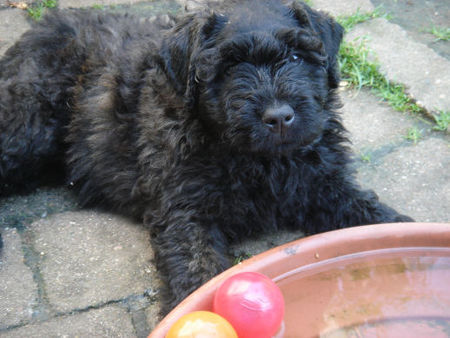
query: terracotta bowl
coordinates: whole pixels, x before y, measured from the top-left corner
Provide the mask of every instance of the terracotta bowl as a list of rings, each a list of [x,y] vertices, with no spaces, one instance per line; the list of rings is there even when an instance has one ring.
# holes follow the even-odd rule
[[[162,320],[149,337],[154,338],[163,338],[173,323],[184,314],[198,310],[211,310],[214,293],[220,284],[231,275],[244,271],[255,271],[263,273],[273,279],[281,289],[286,302],[285,317],[285,337],[433,337],[448,337],[450,333],[450,224],[424,223],[399,223],[357,227],[334,231],[304,238],[272,249],[231,268],[214,278],[188,297],[167,316]]]

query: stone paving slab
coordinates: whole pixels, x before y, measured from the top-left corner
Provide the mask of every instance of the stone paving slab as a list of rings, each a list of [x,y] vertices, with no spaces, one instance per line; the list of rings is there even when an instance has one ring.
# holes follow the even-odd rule
[[[372,165],[368,164],[360,167],[358,171],[358,179],[364,187],[375,190],[383,202],[394,207],[400,212],[412,216],[416,221],[425,222],[449,222],[450,190],[450,143],[448,139],[439,137],[429,137],[415,144],[411,144],[406,147],[399,147],[379,160],[380,164]]]
[[[414,118],[407,114],[394,111],[391,107],[384,103],[372,93],[367,90],[351,90],[347,89],[341,91],[340,95],[344,105],[341,110],[344,124],[348,131],[352,142],[354,151],[358,154],[377,149],[386,145],[395,145],[404,141],[408,130],[414,126]]]
[[[137,337],[129,315],[126,310],[118,306],[111,305],[100,309],[93,309],[89,311],[55,318],[45,322],[31,324],[5,332],[0,332],[1,338],[17,338],[30,337],[37,338],[60,337],[125,337]]]
[[[122,5],[131,5],[143,1],[141,0],[59,0],[58,4],[59,8],[76,8],[98,6],[108,6],[121,4]]]
[[[345,106],[342,109],[343,122],[349,132],[355,154],[358,180],[364,188],[372,189],[377,192],[381,200],[399,211],[412,217],[421,222],[431,222],[448,221],[448,207],[450,203],[450,142],[448,135],[431,131],[431,127],[412,115],[395,111],[368,91],[345,90],[340,93]],[[407,131],[414,126],[423,132],[423,137],[416,144],[406,139]]]
[[[435,112],[439,110],[450,111],[450,61],[440,56],[434,51],[423,44],[414,41],[401,27],[382,18],[377,18],[356,26],[345,37],[346,41],[353,41],[357,38],[366,37],[365,42],[373,53],[373,57],[379,61],[381,70],[390,81],[406,84],[407,90],[417,102],[431,112]]]
[[[40,263],[40,271],[45,284],[46,292],[50,305],[58,312],[68,312],[75,309],[82,309],[92,306],[97,306],[108,302],[122,299],[133,294],[142,294],[158,286],[158,281],[155,276],[155,270],[151,263],[152,251],[148,232],[141,226],[121,217],[90,211],[62,213],[34,223],[28,229],[35,251],[41,256]]]
[[[155,305],[147,307],[145,310],[145,314],[146,320],[150,329],[150,331],[156,327],[160,320],[159,313],[159,308],[158,304],[155,304]]]
[[[375,10],[375,8],[370,0],[347,0],[343,1],[329,0],[312,0],[312,6],[317,9],[321,10],[328,13],[333,16],[352,15],[358,11],[361,13],[371,12]]]
[[[0,11],[0,56],[26,31],[30,28],[30,24],[27,20],[26,14],[23,10],[10,8],[12,9],[4,10]]]
[[[2,233],[4,244],[0,265],[0,329],[4,329],[5,327],[12,326],[31,320],[33,313],[33,309],[36,304],[38,296],[37,291],[37,287],[34,281],[32,272],[25,263],[25,259],[20,236],[16,229],[5,229]]]

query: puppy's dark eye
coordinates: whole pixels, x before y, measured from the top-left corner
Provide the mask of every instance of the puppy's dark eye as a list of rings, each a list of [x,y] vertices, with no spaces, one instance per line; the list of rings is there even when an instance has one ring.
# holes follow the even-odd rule
[[[290,61],[293,62],[300,62],[302,61],[301,57],[297,54],[293,53],[295,54],[291,54],[289,58]]]

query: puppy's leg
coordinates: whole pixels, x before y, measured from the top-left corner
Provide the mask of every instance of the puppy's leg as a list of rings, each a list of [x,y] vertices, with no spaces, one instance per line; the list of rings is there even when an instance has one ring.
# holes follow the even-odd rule
[[[403,222],[415,222],[412,218],[406,215],[402,215],[392,208],[385,204],[379,201],[378,196],[371,190],[366,191],[358,191],[358,193],[354,199],[354,212],[357,216],[359,213],[364,220],[366,221],[362,224],[388,223]],[[346,209],[344,212],[348,212]]]
[[[392,208],[380,202],[377,195],[371,190],[366,191],[360,190],[358,186],[352,182],[344,181],[334,187],[327,187],[326,192],[322,190],[311,207],[307,224],[306,231],[310,233],[314,233],[352,226],[383,223],[400,222],[414,222],[412,218],[400,214]]]
[[[231,265],[225,255],[227,244],[225,237],[217,226],[203,226],[196,222],[191,215],[178,211],[173,213],[169,220],[165,222],[167,226],[164,230],[153,237],[152,244],[155,251],[156,264],[164,284],[161,297],[162,303],[161,313],[166,314],[194,290]]]

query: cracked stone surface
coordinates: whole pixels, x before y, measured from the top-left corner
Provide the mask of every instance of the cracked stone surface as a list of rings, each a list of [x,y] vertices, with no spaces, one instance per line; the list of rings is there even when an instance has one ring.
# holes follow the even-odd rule
[[[375,96],[367,90],[343,90],[341,93],[341,98],[344,104],[341,110],[344,123],[349,132],[353,147],[356,153],[365,152],[379,148],[386,145],[393,145],[398,144],[404,141],[404,137],[409,129],[414,126],[414,118],[406,114],[395,111],[385,103],[383,103]]]
[[[363,186],[375,190],[382,201],[394,207],[400,212],[409,215],[419,222],[449,222],[450,187],[450,144],[446,138],[431,137],[403,148],[399,148],[382,158],[379,164],[373,166],[368,164],[359,168],[358,177]]]
[[[108,6],[112,5],[123,4],[130,5],[142,1],[140,0],[128,0],[124,2],[123,0],[60,0],[59,3],[59,7],[62,8],[78,8],[83,7],[102,6]]]
[[[19,9],[10,8],[9,10],[0,11],[0,55],[2,55],[22,34],[30,28],[30,25],[26,18],[25,12]]]
[[[88,211],[62,213],[31,224],[28,231],[32,233],[32,243],[35,250],[40,257],[41,272],[50,305],[58,312],[67,312],[73,309],[80,309],[122,299],[133,294],[144,294],[148,289],[157,288],[158,280],[154,277],[155,271],[151,263],[152,256],[149,235],[141,226],[121,217]]]
[[[93,309],[89,311],[55,318],[45,322],[35,323],[5,332],[1,332],[0,336],[4,338],[42,337],[135,337],[136,335],[133,328],[130,317],[126,310],[118,306],[107,306],[100,309]]]
[[[0,320],[0,330],[8,326],[13,326],[32,319],[33,309],[36,304],[38,296],[37,291],[37,287],[33,279],[32,271],[26,266],[24,254],[21,238],[16,229],[5,229],[2,233],[4,244],[2,255],[0,259]]]
[[[327,0],[313,0],[312,5],[316,8],[326,12],[334,16],[350,15],[358,11],[361,13],[370,12],[375,9],[374,5],[372,4],[370,0],[347,0],[343,1]]]

